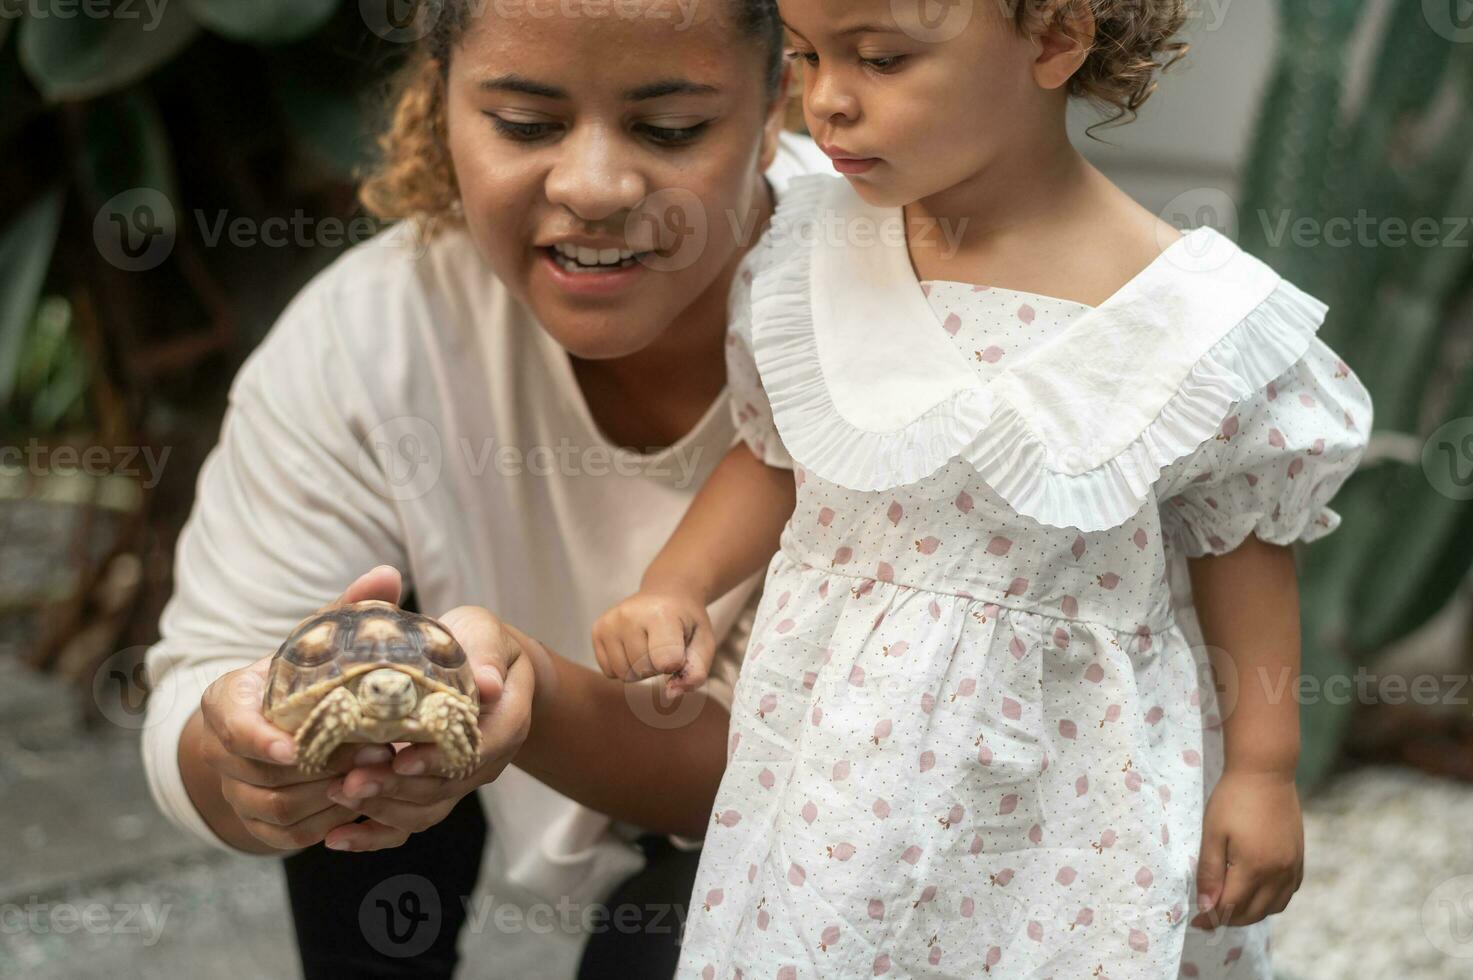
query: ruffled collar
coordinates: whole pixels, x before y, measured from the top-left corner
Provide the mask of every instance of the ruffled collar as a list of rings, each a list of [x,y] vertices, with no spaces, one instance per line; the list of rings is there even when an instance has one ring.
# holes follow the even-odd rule
[[[797,463],[829,481],[856,490],[883,490],[920,480],[958,456],[966,457],[1015,509],[1044,523],[1090,530],[1118,525],[1138,511],[1160,470],[1210,437],[1230,406],[1287,369],[1304,352],[1326,309],[1211,228],[1198,228],[1179,239],[1105,302],[1089,309],[1057,333],[1018,353],[984,383],[938,322],[911,265],[902,210],[868,205],[842,177],[813,175],[794,179],[772,220],[752,290],[752,346],[784,442]]]

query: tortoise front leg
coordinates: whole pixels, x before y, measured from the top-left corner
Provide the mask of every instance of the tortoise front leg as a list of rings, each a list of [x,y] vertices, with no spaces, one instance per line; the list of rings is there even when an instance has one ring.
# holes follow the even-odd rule
[[[297,745],[297,765],[304,773],[317,773],[325,770],[329,755],[359,727],[361,716],[360,704],[355,695],[345,687],[338,687],[321,700],[295,734]]]
[[[431,735],[443,754],[445,775],[451,778],[465,778],[478,766],[481,740],[477,709],[466,700],[439,691],[423,697],[416,709],[417,717],[426,732]]]

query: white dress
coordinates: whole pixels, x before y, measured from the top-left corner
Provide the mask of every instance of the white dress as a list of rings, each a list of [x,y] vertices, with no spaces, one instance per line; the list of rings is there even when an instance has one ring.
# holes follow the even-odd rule
[[[686,921],[679,978],[793,980],[818,977],[1271,978],[1266,924],[1208,932],[1191,927],[1204,800],[1222,771],[1222,737],[1210,665],[1183,598],[1185,557],[1230,551],[1251,532],[1272,543],[1315,540],[1340,522],[1326,505],[1362,455],[1372,418],[1367,391],[1315,334],[1326,308],[1210,229],[1193,231],[1101,307],[952,282],[917,283],[894,210],[867,206],[841,177],[796,178],[733,291],[729,367],[739,430],[765,461],[794,468],[798,502],[773,558],[734,698],[728,756]]]

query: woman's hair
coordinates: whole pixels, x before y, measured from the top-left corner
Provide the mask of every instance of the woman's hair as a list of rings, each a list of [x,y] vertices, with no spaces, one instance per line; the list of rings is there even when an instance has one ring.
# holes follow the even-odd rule
[[[1084,5],[1092,13],[1095,24],[1094,42],[1086,60],[1070,81],[1069,94],[1089,101],[1107,113],[1112,113],[1104,124],[1129,122],[1156,89],[1158,75],[1185,56],[1190,45],[1175,39],[1188,18],[1187,0],[1004,0],[1013,7],[1012,15],[1018,30],[1033,35],[1068,17],[1072,9]]]
[[[442,226],[460,222],[459,191],[448,147],[445,102],[446,81],[451,53],[469,26],[474,10],[485,6],[475,0],[420,0],[420,16],[430,18],[431,28],[417,44],[404,66],[392,77],[386,102],[386,121],[377,140],[381,155],[360,186],[359,199],[370,213],[382,219],[416,219],[423,237],[432,237]],[[761,44],[766,59],[765,90],[769,101],[778,95],[783,67],[784,31],[775,0],[723,0],[739,31]]]

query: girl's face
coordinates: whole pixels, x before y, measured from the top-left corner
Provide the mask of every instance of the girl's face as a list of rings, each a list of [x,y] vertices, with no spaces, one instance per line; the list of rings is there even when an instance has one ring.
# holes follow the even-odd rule
[[[764,204],[762,176],[776,150],[783,100],[766,98],[763,42],[741,32],[725,14],[726,2],[639,4],[640,17],[624,17],[618,4],[485,4],[452,53],[446,84],[448,140],[470,235],[497,275],[561,345],[579,358],[606,359],[633,354],[653,342],[686,310],[696,305],[723,317],[731,273],[756,236],[750,215]]]
[[[1065,96],[1040,69],[1040,44],[1021,35],[995,0],[959,0],[939,5],[923,0],[780,0],[796,59],[803,64],[805,117],[810,133],[865,200],[876,206],[899,206],[939,193],[981,173],[1000,158],[1023,150],[1043,133],[1052,108],[1061,114]]]

